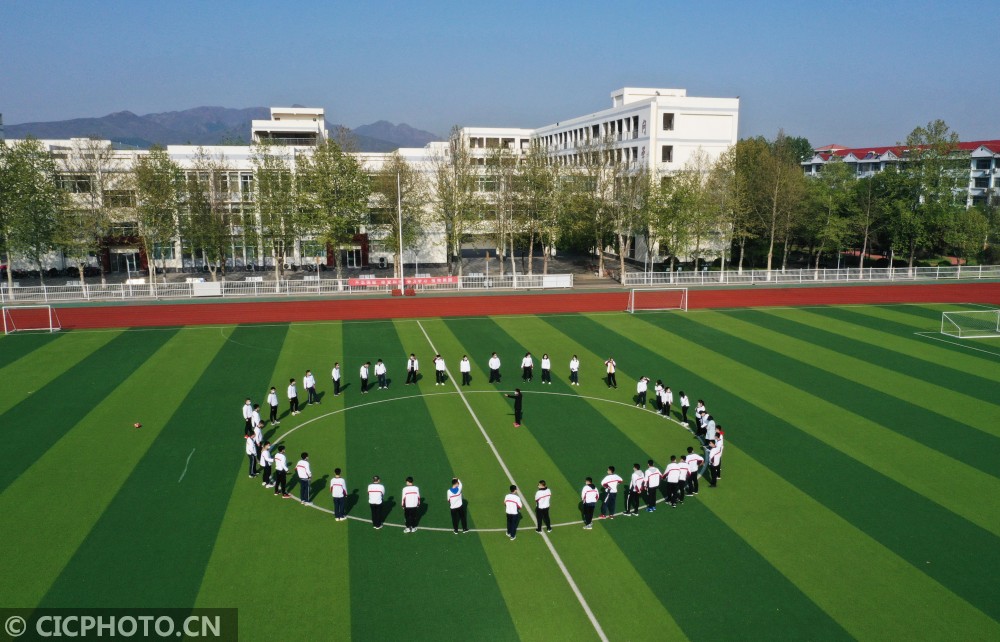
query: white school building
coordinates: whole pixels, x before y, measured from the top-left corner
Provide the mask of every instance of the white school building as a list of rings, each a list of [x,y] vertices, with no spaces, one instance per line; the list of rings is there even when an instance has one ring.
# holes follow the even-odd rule
[[[685,89],[623,88],[611,93],[611,107],[537,128],[464,127],[460,131],[461,141],[433,142],[422,148],[400,148],[397,153],[433,181],[435,166],[453,143],[467,146],[475,164],[483,165],[491,150],[501,146],[524,155],[533,143],[540,145],[555,161],[571,167],[580,161],[581,150],[599,141],[613,150],[615,160],[633,169],[644,168],[656,176],[679,170],[700,149],[711,162],[737,142],[739,98],[689,97]],[[227,207],[237,214],[252,204],[253,177],[252,146],[212,146],[168,145],[165,152],[186,172],[195,172],[196,156],[205,155],[224,164]],[[328,137],[324,108],[273,107],[270,120],[252,120],[251,141],[267,140],[285,145],[291,155],[305,154]],[[119,219],[106,242],[106,249],[93,262],[102,261],[110,271],[142,271],[147,262],[135,220]],[[80,158],[94,141],[82,139],[41,141],[57,162],[63,184],[81,203],[90,191],[90,179],[80,171]],[[352,245],[342,249],[345,267],[360,268],[393,262],[393,250],[383,239],[361,227]],[[417,247],[404,251],[403,263],[408,266],[446,263],[447,253],[444,230],[430,225]],[[234,229],[227,263],[233,268],[251,264],[266,268],[274,261],[262,248],[245,244],[240,229]],[[198,267],[200,252],[178,236],[172,243],[155,249],[157,263],[166,258],[167,269]],[[305,238],[298,241],[287,263],[297,265],[319,263],[333,265],[333,251]],[[116,150],[114,171],[126,174],[145,150]],[[367,170],[377,171],[390,156],[385,153],[358,153],[357,158]],[[105,194],[121,202],[124,213],[135,197],[123,188]],[[48,267],[65,268],[67,262],[59,254],[51,255]],[[638,238],[634,257],[641,261],[645,247]],[[14,266],[23,263],[15,257]],[[111,147],[110,141],[99,143]]]

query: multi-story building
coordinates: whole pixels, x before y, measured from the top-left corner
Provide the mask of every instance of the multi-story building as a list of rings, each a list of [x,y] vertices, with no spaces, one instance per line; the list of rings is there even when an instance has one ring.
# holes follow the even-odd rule
[[[963,191],[967,206],[984,205],[992,198],[1000,198],[1000,140],[965,141],[957,144],[954,153],[955,164],[968,169],[968,182]],[[859,178],[870,176],[887,168],[907,162],[908,150],[902,145],[877,147],[848,148],[836,145],[828,145],[814,150],[814,157],[801,163],[804,173],[809,176],[818,176],[828,162],[843,162],[853,167],[855,175]]]
[[[501,147],[521,156],[537,144],[555,161],[571,167],[579,163],[582,154],[597,144],[630,170],[646,169],[656,175],[681,169],[700,150],[709,162],[737,142],[739,99],[691,97],[682,89],[654,89],[624,88],[611,93],[612,108],[535,129],[467,127],[460,130],[461,141],[433,142],[422,148],[401,148],[396,153],[432,180],[438,163],[447,156],[450,144],[467,145],[474,165],[485,165],[490,152]],[[251,146],[212,146],[168,145],[165,152],[191,179],[204,170],[206,158],[221,172],[224,208],[237,215],[252,207],[254,172]],[[116,150],[108,140],[73,139],[40,141],[53,155],[74,204],[83,210],[91,193],[91,172],[81,160],[93,155],[86,148],[99,145],[109,149],[109,171],[125,176],[146,150]],[[270,120],[252,120],[251,138],[254,143],[269,141],[283,146],[291,157],[311,153],[311,149],[328,138],[324,109],[273,107]],[[105,197],[114,198],[119,215],[102,255],[94,258],[111,271],[143,270],[148,262],[135,218],[127,215],[135,199],[122,182],[122,188],[104,189]],[[345,266],[352,267],[391,263],[395,249],[387,246],[385,231],[361,227],[352,246],[343,249]],[[447,261],[444,228],[431,224],[415,248],[404,250],[403,263],[441,264]],[[171,269],[198,266],[201,252],[179,235],[170,243],[154,248],[154,258]],[[258,243],[246,242],[242,231],[235,223],[227,261],[232,266],[254,265],[267,267],[272,260]],[[305,237],[299,240],[287,262],[292,264],[333,263],[332,251]],[[389,160],[389,153],[358,153],[358,161],[369,171],[375,173]],[[53,254],[49,262],[52,267],[65,267],[65,260]]]

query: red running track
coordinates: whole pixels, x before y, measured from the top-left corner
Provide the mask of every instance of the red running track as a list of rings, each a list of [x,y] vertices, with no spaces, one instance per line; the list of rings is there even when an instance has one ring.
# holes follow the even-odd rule
[[[59,307],[58,313],[63,329],[74,329],[300,322],[310,321],[445,317],[623,311],[627,306],[628,290],[609,293],[558,293],[481,296],[423,296],[400,298],[377,298],[268,302],[237,302],[74,307]],[[1000,283],[970,283],[875,286],[752,288],[720,290],[689,290],[689,308],[718,308],[866,304],[918,303],[979,303],[1000,305]]]

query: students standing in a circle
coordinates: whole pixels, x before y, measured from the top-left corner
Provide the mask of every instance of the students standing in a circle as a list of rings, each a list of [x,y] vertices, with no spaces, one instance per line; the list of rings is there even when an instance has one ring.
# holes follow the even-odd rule
[[[331,376],[334,389],[334,396],[339,396],[341,389],[341,370],[339,362],[335,362],[331,372]]]
[[[412,477],[407,477],[405,483],[406,484],[402,492],[402,503],[404,511],[405,525],[404,533],[414,533],[417,529],[418,510],[421,502],[421,498],[419,488],[414,485],[414,481]]]
[[[576,354],[572,356],[569,366],[570,372],[570,381],[571,385],[579,386],[579,381],[578,377],[580,362]]]
[[[460,371],[462,375],[462,386],[468,386],[471,382],[471,363],[468,358],[467,355],[463,355],[462,359],[460,362]]]
[[[514,484],[509,487],[509,493],[505,496],[504,500],[507,523],[507,533],[510,540],[515,540],[516,536],[519,517],[519,512],[522,507],[521,501],[517,494],[517,488]]]
[[[445,385],[446,371],[446,366],[445,361],[439,353],[434,359],[436,381],[435,385]]]
[[[416,383],[418,372],[419,374],[419,363],[414,353],[411,353],[407,362],[407,376],[405,384],[408,385]]]
[[[496,352],[493,352],[488,364],[490,371],[489,383],[499,383],[501,380],[500,372],[501,362]]]
[[[615,361],[611,356],[605,361],[606,371],[606,379],[608,388],[617,388],[616,371],[616,365]]]
[[[526,353],[521,363],[522,369],[522,380],[525,382],[530,382],[533,378],[533,359],[530,353]]]
[[[548,488],[545,480],[538,481],[538,489],[535,495],[537,528],[536,531],[540,533],[544,522],[546,528],[546,532],[551,532],[552,530],[549,513],[551,497],[551,492]]]
[[[381,529],[383,516],[382,513],[382,504],[385,493],[384,485],[382,485],[379,476],[375,475],[372,479],[372,483],[368,485],[368,495],[373,526],[376,529]]]

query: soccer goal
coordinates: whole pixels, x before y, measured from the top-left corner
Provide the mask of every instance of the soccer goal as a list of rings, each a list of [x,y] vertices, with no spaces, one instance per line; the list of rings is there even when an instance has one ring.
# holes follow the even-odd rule
[[[50,305],[26,305],[22,306],[6,306],[2,307],[4,331],[5,335],[21,331],[44,331],[55,332],[61,329],[60,321],[56,310]]]
[[[688,311],[688,288],[639,288],[630,290],[627,312],[633,313],[639,311],[679,310]]]
[[[1000,337],[1000,309],[989,310],[943,312],[941,322],[941,333],[947,335],[960,338],[979,338]]]

